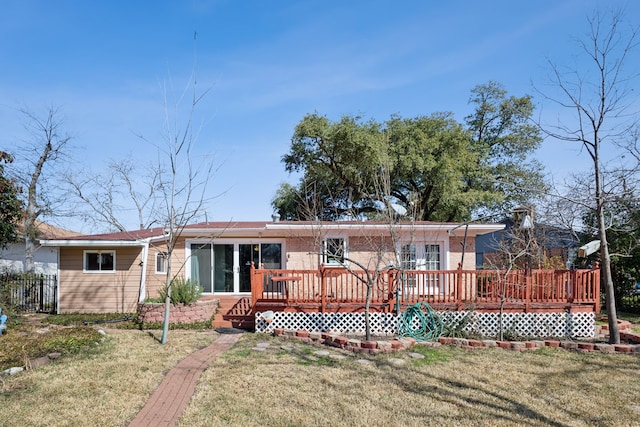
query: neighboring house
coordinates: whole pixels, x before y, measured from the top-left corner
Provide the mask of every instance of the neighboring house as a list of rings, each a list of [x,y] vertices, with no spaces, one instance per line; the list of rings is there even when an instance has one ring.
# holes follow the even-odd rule
[[[374,264],[380,254],[389,266],[397,262],[394,255],[399,253],[401,268],[419,270],[455,270],[462,261],[464,269],[473,270],[475,266],[475,240],[477,235],[497,231],[504,227],[500,224],[472,224],[464,234],[459,224],[424,222],[390,224],[373,222],[293,222],[275,220],[271,222],[212,222],[193,224],[185,227],[173,253],[171,270],[176,275],[197,280],[204,290],[204,295],[212,295],[237,302],[242,298],[251,296],[251,265],[267,269],[316,270],[322,266],[341,266],[341,261],[359,263],[371,269],[376,268]],[[42,247],[59,251],[59,312],[136,312],[137,303],[149,297],[156,297],[164,281],[167,264],[165,236],[162,228],[96,235],[74,236],[41,240]]]
[[[14,273],[24,271],[25,257],[24,228],[21,223],[18,228],[19,241],[8,245],[5,249],[0,250],[0,272],[5,273],[5,272]],[[45,247],[39,246],[34,254],[35,273],[53,276],[58,273],[58,252],[56,247]],[[80,235],[79,233],[57,227],[37,221],[36,224],[39,239],[64,239]]]
[[[547,263],[551,264],[556,268],[564,268],[569,269],[573,268],[580,244],[580,242],[572,232],[558,227],[540,223],[536,223],[533,229],[533,235],[538,245],[544,252],[544,258]],[[498,254],[501,240],[509,239],[509,234],[514,225],[513,219],[505,219],[500,223],[504,224],[504,229],[492,232],[478,237],[476,241],[476,268],[480,269],[485,268],[491,264],[491,260]]]

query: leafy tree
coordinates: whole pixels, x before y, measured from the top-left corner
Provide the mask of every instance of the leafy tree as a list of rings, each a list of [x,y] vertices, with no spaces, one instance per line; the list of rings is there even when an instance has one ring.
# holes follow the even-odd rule
[[[290,153],[282,157],[286,170],[290,172],[303,172],[304,176],[298,188],[284,186],[279,189],[276,201],[283,204],[275,207],[283,218],[306,219],[300,215],[304,209],[289,210],[294,206],[292,200],[304,200],[309,193],[312,198],[322,201],[323,209],[315,214],[322,220],[337,220],[349,213],[362,214],[375,211],[370,197],[375,173],[375,165],[379,163],[375,146],[379,143],[380,125],[372,121],[365,122],[359,117],[344,116],[339,122],[332,123],[325,117],[314,114],[306,115],[296,127],[293,135]]]
[[[472,135],[473,143],[480,159],[480,165],[492,179],[484,181],[484,187],[502,196],[494,206],[487,205],[486,208],[497,208],[503,212],[509,212],[516,206],[530,203],[532,198],[546,190],[542,164],[528,157],[541,145],[541,130],[531,120],[534,109],[531,96],[527,95],[521,97],[507,96],[507,92],[501,84],[491,81],[486,84],[476,86],[471,92],[470,103],[476,107],[474,113],[466,117],[466,123]]]
[[[13,157],[8,153],[0,150],[0,248],[5,248],[7,244],[17,241],[16,226],[22,215],[22,204],[19,198],[19,190],[14,180],[9,178],[5,174],[5,164],[9,164],[13,162]]]
[[[498,195],[476,184],[485,179],[487,170],[481,166],[479,154],[473,147],[467,131],[448,114],[442,113],[410,119],[402,119],[396,116],[387,122],[387,131],[389,136],[391,156],[393,160],[391,175],[391,195],[409,212],[413,207],[418,219],[436,221],[459,221],[469,219],[472,210],[481,205],[498,199]]]
[[[534,109],[529,96],[507,98],[505,90],[495,82],[475,88],[470,102],[476,106],[476,113],[468,118],[468,128],[457,122],[450,113],[439,113],[407,119],[395,115],[383,123],[352,116],[344,116],[336,123],[316,113],[306,115],[295,128],[289,153],[282,158],[286,171],[302,173],[302,177],[297,187],[287,184],[280,187],[272,203],[276,211],[285,219],[310,219],[304,215],[311,199],[317,209],[313,216],[325,220],[345,219],[349,215],[365,219],[375,218],[388,203],[396,203],[418,220],[449,221],[468,220],[478,209],[496,209],[504,207],[507,201],[513,205],[523,203],[542,182],[539,165],[524,161],[539,144],[540,137],[536,128],[527,122]],[[377,200],[374,184],[383,171],[389,173],[391,184],[388,200]],[[380,164],[387,164],[388,171],[380,170]]]

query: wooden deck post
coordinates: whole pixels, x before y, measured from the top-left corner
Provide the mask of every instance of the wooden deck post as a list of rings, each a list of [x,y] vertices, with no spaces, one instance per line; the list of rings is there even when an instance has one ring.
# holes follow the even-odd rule
[[[529,268],[527,272],[525,275],[525,285],[524,283],[525,289],[524,295],[525,303],[525,313],[528,313],[530,310],[531,294],[532,272]]]
[[[326,269],[323,263],[320,268],[321,288],[321,303],[320,312],[323,313],[326,311],[326,274],[325,276]]]
[[[262,273],[256,269],[254,264],[255,263],[251,262],[250,269],[250,279],[251,287],[252,303],[252,307],[255,307],[257,301],[261,296],[263,288]]]
[[[600,294],[600,286],[601,282],[600,278],[601,272],[600,268],[599,263],[596,263],[592,271],[592,275],[591,279],[593,282],[594,289],[595,309],[595,313],[600,313],[600,299],[601,301]]]
[[[397,284],[397,270],[390,270],[387,272],[388,290],[388,301],[389,303],[388,312],[394,312],[396,308],[396,292],[395,287]],[[398,314],[400,313],[395,313]]]
[[[461,311],[463,307],[463,297],[462,292],[463,288],[462,273],[462,262],[458,263],[457,276],[456,274],[457,280],[456,286],[457,292],[456,298],[457,300],[457,307],[458,311]]]

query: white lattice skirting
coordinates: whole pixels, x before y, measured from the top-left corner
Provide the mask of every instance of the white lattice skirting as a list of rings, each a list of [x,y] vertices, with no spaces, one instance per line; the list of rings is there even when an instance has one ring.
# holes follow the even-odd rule
[[[578,313],[556,312],[547,313],[503,313],[503,331],[515,336],[544,338],[549,337],[582,338],[590,338],[595,336],[595,313],[591,312]],[[255,331],[271,333],[276,328],[345,334],[364,334],[365,330],[364,313],[321,313],[257,312],[255,319]],[[496,337],[500,332],[500,317],[498,313],[467,312],[448,312],[438,312],[445,324],[455,326],[460,324],[468,316],[468,323],[462,330],[486,337]],[[400,316],[390,313],[370,313],[372,335],[397,335]],[[420,320],[414,317],[412,326],[416,330],[420,328]],[[265,319],[266,314],[269,321]]]

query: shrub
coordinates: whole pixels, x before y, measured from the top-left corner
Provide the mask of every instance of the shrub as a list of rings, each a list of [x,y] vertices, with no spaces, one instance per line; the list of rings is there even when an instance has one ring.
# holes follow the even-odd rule
[[[448,322],[443,322],[443,331],[442,336],[456,338],[468,338],[472,335],[468,330],[470,326],[474,319],[474,311],[468,311],[462,318],[458,320],[454,320],[450,318]]]
[[[170,282],[171,292],[170,300],[172,304],[194,304],[201,296],[203,289],[198,283],[197,281],[190,279],[186,280],[183,278],[175,278]],[[162,301],[164,301],[166,297],[166,288],[162,287],[159,291],[159,295]]]

